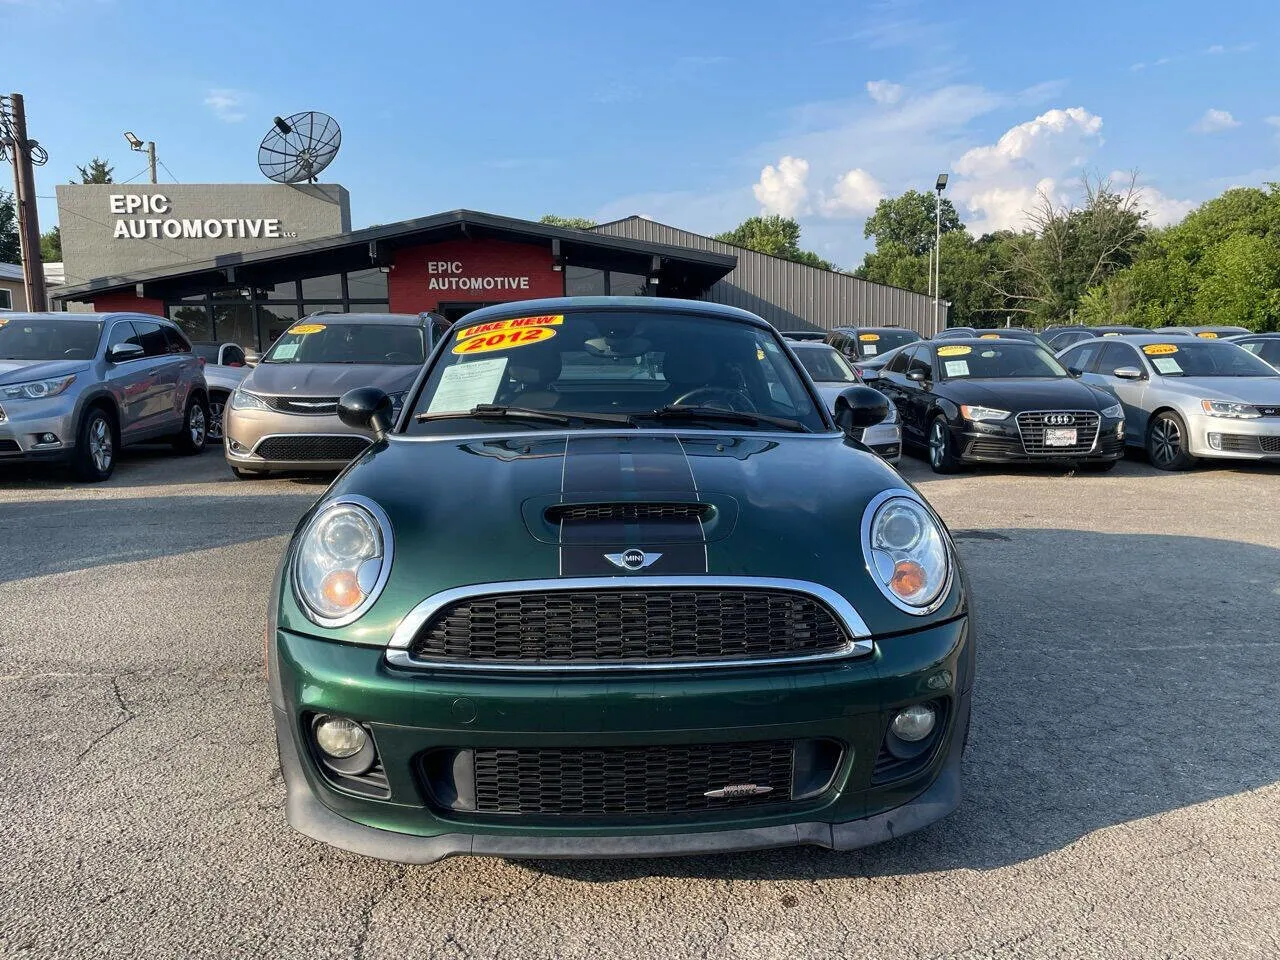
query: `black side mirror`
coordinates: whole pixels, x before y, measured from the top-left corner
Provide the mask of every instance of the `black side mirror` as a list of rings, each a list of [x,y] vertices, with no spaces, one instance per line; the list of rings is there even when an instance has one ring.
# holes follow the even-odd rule
[[[137,344],[125,342],[113,344],[109,349],[106,358],[110,363],[120,363],[142,358],[145,354],[144,349]]]
[[[1076,367],[1071,366],[1067,367],[1067,371],[1072,378],[1078,378],[1083,375],[1083,371]]]
[[[842,391],[836,398],[834,406],[835,423],[847,434],[873,426],[885,420],[889,413],[889,400],[878,391],[866,386],[853,386]]]
[[[929,378],[927,372],[917,369],[907,372],[907,378],[913,381],[923,383],[928,382]]]
[[[379,438],[383,437],[393,425],[392,402],[389,396],[383,391],[375,387],[363,387],[351,390],[342,395],[339,401],[337,411],[339,419],[348,426],[363,430],[370,430]]]

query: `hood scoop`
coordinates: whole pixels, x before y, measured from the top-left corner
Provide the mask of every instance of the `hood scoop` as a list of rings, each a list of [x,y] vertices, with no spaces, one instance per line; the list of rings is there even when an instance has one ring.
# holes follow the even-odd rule
[[[581,522],[616,522],[627,523],[687,521],[703,522],[709,519],[714,509],[711,504],[695,502],[631,502],[560,504],[548,507],[544,514],[547,522],[552,525]]]

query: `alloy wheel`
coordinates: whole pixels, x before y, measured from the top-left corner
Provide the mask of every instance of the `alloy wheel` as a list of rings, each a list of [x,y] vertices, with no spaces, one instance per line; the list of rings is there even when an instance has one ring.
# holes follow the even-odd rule
[[[110,427],[104,417],[97,417],[90,426],[89,433],[89,444],[90,454],[96,468],[99,472],[104,473],[110,469],[113,458],[113,442]]]
[[[188,419],[188,426],[193,446],[199,448],[204,445],[206,437],[206,420],[204,410],[200,403],[192,404]]]
[[[1159,464],[1168,464],[1174,461],[1181,453],[1181,436],[1177,423],[1170,418],[1165,417],[1160,419],[1152,426],[1152,445],[1151,456]]]
[[[220,400],[210,400],[209,405],[209,411],[210,415],[207,432],[207,440],[221,442],[223,438],[223,422],[225,403]]]
[[[940,467],[942,463],[946,440],[944,427],[941,420],[934,420],[930,431],[929,446],[930,464],[935,467]]]

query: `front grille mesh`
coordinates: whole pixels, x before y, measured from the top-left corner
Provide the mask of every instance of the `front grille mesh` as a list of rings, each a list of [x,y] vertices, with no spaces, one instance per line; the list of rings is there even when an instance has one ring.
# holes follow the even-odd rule
[[[1038,411],[1017,414],[1017,422],[1025,452],[1030,455],[1064,456],[1087,453],[1093,449],[1100,425],[1100,415],[1094,411]],[[1045,441],[1047,429],[1068,428],[1075,427],[1077,434],[1077,442],[1069,446],[1048,446]]]
[[[737,744],[681,745],[623,748],[579,749],[481,749],[474,753],[477,814],[597,816],[675,814],[755,806],[790,801],[794,746],[792,740]],[[705,792],[728,786],[752,784],[772,788],[770,792],[736,797],[707,797]]]
[[[1225,433],[1220,435],[1220,449],[1225,452],[1260,453],[1280,453],[1280,435],[1274,436],[1264,436],[1244,434],[1231,434]]]
[[[447,605],[419,631],[410,647],[410,655],[420,660],[482,662],[497,664],[598,664],[727,660],[810,655],[839,651],[850,642],[843,627],[824,603],[805,595],[788,591],[708,588],[612,589],[509,594],[471,597]]]
[[[4,453],[17,452],[21,452],[21,448],[17,441],[5,438],[0,440],[0,452]]]
[[[624,503],[569,504],[549,507],[546,512],[547,520],[553,524],[563,521],[621,521],[626,522],[686,520],[702,520],[708,511],[707,505],[700,503]]]
[[[339,397],[303,396],[274,396],[262,395],[261,398],[271,409],[292,414],[305,415],[331,415],[336,413]]]
[[[269,437],[259,443],[254,452],[265,460],[276,461],[343,461],[352,459],[365,450],[371,441],[360,435],[340,436],[319,436],[297,435]]]

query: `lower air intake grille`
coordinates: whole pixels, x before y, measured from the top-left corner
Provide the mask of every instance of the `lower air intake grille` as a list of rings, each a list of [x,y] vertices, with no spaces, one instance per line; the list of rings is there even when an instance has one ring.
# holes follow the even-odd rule
[[[1037,411],[1017,414],[1017,422],[1025,452],[1033,456],[1065,456],[1087,453],[1093,449],[1100,425],[1100,415],[1094,411]],[[1049,443],[1050,431],[1075,430],[1075,442],[1061,445]]]
[[[272,461],[343,461],[352,459],[364,451],[371,441],[359,435],[341,436],[319,436],[297,435],[269,437],[259,443],[254,452],[264,459]]]
[[[553,524],[563,521],[607,521],[638,522],[652,520],[702,520],[708,511],[707,505],[700,503],[597,503],[593,504],[576,504],[553,506],[546,510],[547,520]]]
[[[21,448],[17,441],[6,438],[4,439],[0,439],[0,453],[21,452]]]
[[[674,814],[758,806],[791,800],[793,741],[591,749],[487,749],[475,751],[475,811],[480,814],[596,816]],[[707,796],[707,792],[735,786],[771,787],[768,792]]]
[[[503,594],[466,598],[447,605],[423,627],[409,647],[414,659],[433,661],[487,662],[497,665],[529,663],[600,664],[735,660],[834,653],[848,646],[849,638],[834,614],[821,602],[806,595],[787,591],[707,588],[614,589]]]

